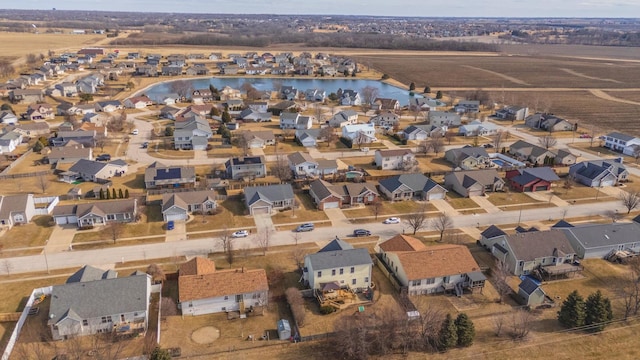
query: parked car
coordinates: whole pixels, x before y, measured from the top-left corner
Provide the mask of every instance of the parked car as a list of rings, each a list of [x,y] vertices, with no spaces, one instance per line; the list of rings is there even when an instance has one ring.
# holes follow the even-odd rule
[[[137,129],[132,129],[134,130],[130,133],[133,135],[137,135],[139,134],[139,130]]]
[[[238,238],[247,237],[249,234],[250,233],[246,230],[241,230],[234,232],[232,235],[233,238]]]
[[[296,228],[296,232],[306,232],[314,230],[315,227],[313,223],[306,223],[300,225]]]
[[[175,228],[175,224],[173,220],[167,222],[167,226],[166,229],[169,230],[173,230]]]
[[[96,157],[97,162],[98,161],[110,161],[111,159],[111,158],[110,154],[102,154]]]
[[[141,146],[141,148],[145,149],[148,148],[148,144],[150,143],[146,142],[143,142]]]
[[[362,229],[357,229],[353,231],[353,235],[357,237],[364,236],[370,236],[371,234],[372,233],[368,230]]]
[[[387,219],[382,223],[387,224],[396,224],[400,223],[400,219],[397,217],[392,217]]]
[[[493,148],[494,146],[492,144],[488,143],[486,144],[484,144],[483,147],[486,148]]]
[[[580,135],[579,138],[591,138],[592,136],[588,134],[583,133],[583,134]]]

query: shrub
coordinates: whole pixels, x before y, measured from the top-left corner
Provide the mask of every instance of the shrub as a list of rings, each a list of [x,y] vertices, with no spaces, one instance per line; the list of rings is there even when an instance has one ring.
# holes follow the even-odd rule
[[[389,75],[385,73],[385,74],[382,75],[381,79],[384,80],[389,79],[390,77]]]
[[[320,309],[320,313],[324,315],[327,315],[335,312],[336,310],[337,309],[332,306],[322,306]]]
[[[299,289],[292,287],[285,290],[285,295],[288,303],[291,309],[296,324],[300,327],[304,326],[304,322],[306,316],[304,304],[304,300],[301,293]]]
[[[349,148],[352,148],[353,144],[353,141],[351,139],[344,137],[340,137],[340,140],[343,144]]]

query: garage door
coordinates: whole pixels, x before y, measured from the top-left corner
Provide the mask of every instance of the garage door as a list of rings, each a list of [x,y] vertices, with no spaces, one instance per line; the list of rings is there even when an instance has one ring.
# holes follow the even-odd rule
[[[256,208],[252,208],[252,213],[253,215],[262,214],[270,214],[270,210],[269,207],[254,207]]]
[[[469,191],[468,196],[483,196],[483,192],[482,190],[479,190],[475,191]]]
[[[536,187],[536,191],[544,191],[548,190],[548,186],[546,185],[542,186]]]
[[[601,184],[602,187],[609,186],[614,186],[614,180],[604,180],[606,181],[602,181]]]
[[[64,225],[68,223],[67,218],[66,216],[60,216],[62,217],[57,217],[55,218],[57,226],[58,225]]]
[[[167,214],[166,217],[166,221],[178,221],[187,219],[185,214]]]
[[[325,202],[323,205],[323,209],[332,209],[339,208],[339,202]]]
[[[427,200],[431,200],[444,199],[444,193],[432,193],[427,195]]]

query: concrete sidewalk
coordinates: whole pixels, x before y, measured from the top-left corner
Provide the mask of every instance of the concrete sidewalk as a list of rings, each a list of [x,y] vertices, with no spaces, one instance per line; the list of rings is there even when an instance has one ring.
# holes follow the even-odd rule
[[[569,204],[568,202],[554,195],[548,191],[543,192],[524,192],[524,194],[535,200],[550,203],[556,206],[560,207],[564,206],[568,206]]]
[[[503,211],[500,209],[483,196],[470,196],[470,200],[471,199],[479,205],[483,209],[489,213],[497,213]]]

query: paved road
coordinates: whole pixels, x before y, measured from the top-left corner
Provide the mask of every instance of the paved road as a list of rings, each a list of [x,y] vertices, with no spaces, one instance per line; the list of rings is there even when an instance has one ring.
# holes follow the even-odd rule
[[[220,240],[216,238],[206,238],[202,239],[178,241],[145,245],[125,246],[83,251],[76,250],[59,253],[10,258],[0,261],[0,273],[6,274],[8,269],[11,274],[81,266],[87,264],[102,266],[123,261],[131,261],[178,256],[189,256],[204,255],[210,252],[221,250]],[[584,204],[550,208],[505,211],[495,214],[460,215],[453,218],[454,228],[466,228],[494,224],[498,225],[545,220],[558,220],[564,218],[593,216],[613,211],[623,213],[627,211],[618,200],[595,204]],[[300,234],[298,243],[315,242],[325,242],[336,237],[348,237],[355,228],[366,228],[382,239],[387,239],[403,231],[410,232],[409,228],[404,224],[385,225],[380,222],[365,225],[359,224],[343,224],[339,226],[321,227],[311,232]],[[295,240],[291,231],[273,232],[270,242],[272,246],[293,244]],[[246,238],[236,240],[234,248],[258,248],[257,236],[253,234]]]

